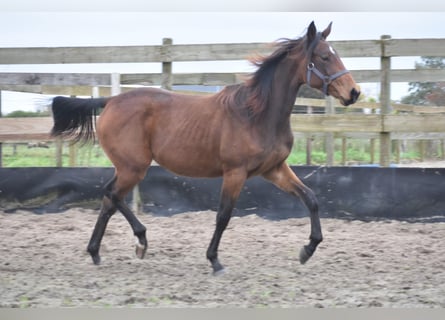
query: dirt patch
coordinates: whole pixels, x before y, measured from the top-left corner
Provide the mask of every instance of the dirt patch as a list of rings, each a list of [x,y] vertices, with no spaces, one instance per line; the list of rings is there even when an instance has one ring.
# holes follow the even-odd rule
[[[0,213],[0,307],[109,306],[217,307],[228,306],[251,307],[263,306],[308,307],[445,307],[445,245],[445,223],[407,223],[395,221],[368,222],[322,219],[325,239],[312,259],[305,266],[298,263],[298,253],[302,245],[308,243],[309,218],[298,218],[279,221],[265,220],[254,215],[232,219],[220,245],[220,261],[227,267],[227,273],[220,277],[213,277],[205,253],[214,228],[215,213],[211,211],[179,214],[169,218],[146,215],[138,216],[148,229],[149,248],[144,260],[136,259],[134,252],[134,239],[129,226],[121,215],[116,214],[110,222],[101,247],[102,265],[94,266],[85,250],[97,216],[97,211],[74,209],[61,214],[38,215],[26,212],[19,212],[12,214]]]

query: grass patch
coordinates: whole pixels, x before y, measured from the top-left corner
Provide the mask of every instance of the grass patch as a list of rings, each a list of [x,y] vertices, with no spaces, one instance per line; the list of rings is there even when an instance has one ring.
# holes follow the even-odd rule
[[[56,167],[56,149],[55,144],[49,143],[47,148],[37,147],[30,148],[27,144],[3,144],[2,149],[2,157],[3,167]],[[113,166],[111,162],[106,156],[100,146],[96,145],[87,145],[83,146],[75,146],[75,153],[74,160],[75,166],[84,167],[108,167]],[[70,165],[70,152],[68,144],[64,144],[62,151],[62,166],[66,167]]]
[[[36,147],[30,148],[27,143],[15,144],[2,143],[2,157],[3,167],[56,167],[56,147],[54,143],[48,143],[47,148]],[[111,162],[98,144],[92,145],[74,145],[75,150],[73,159],[69,159],[71,154],[69,144],[65,143],[63,146],[62,157],[62,167],[113,167]],[[346,165],[357,164],[371,164],[371,145],[369,140],[348,139],[346,147]],[[306,147],[306,139],[296,139],[292,150],[287,160],[288,165],[305,165],[307,162]],[[312,140],[311,165],[322,165],[326,164],[325,140],[321,136]],[[421,153],[412,146],[408,146],[400,155],[400,162],[407,162],[418,161],[422,159]],[[341,139],[335,139],[334,154],[334,165],[341,165],[343,160]],[[379,146],[377,141],[374,148],[374,163],[379,163]],[[392,161],[396,162],[394,153]]]

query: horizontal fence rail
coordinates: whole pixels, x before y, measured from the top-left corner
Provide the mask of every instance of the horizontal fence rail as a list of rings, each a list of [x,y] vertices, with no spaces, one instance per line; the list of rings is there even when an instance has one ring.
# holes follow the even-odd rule
[[[114,46],[92,47],[63,47],[43,48],[39,47],[31,48],[0,48],[0,64],[59,64],[82,63],[126,63],[204,61],[227,60],[244,60],[253,54],[269,54],[274,50],[270,43],[226,43],[224,44],[158,45],[150,46]],[[338,51],[341,57],[369,57],[424,56],[445,56],[445,39],[381,39],[374,40],[329,41],[331,45]]]
[[[420,133],[445,133],[445,115],[431,114],[384,115],[378,114],[365,115],[361,114],[292,114],[291,119],[291,123],[293,131],[301,133],[378,133],[382,132],[403,133],[418,133],[417,138],[421,137]],[[39,117],[35,118],[0,118],[0,141],[7,142],[15,142],[35,140],[52,140],[48,133],[54,121],[49,117]]]

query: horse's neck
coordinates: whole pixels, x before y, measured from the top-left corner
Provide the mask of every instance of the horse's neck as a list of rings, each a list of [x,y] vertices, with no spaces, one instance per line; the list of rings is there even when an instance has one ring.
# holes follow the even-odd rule
[[[277,69],[275,73],[275,77],[268,105],[265,111],[265,115],[262,120],[263,121],[267,122],[268,130],[274,130],[288,129],[289,119],[293,108],[299,87],[302,85],[302,81],[296,79],[298,67],[295,62],[289,61],[284,61]]]

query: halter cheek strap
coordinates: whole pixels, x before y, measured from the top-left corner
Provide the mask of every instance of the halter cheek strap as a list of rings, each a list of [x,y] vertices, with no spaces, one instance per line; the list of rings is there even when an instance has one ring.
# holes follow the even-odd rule
[[[310,85],[311,78],[312,74],[313,73],[320,78],[323,82],[323,93],[328,96],[328,87],[331,82],[345,74],[349,73],[349,71],[345,69],[345,70],[340,71],[332,75],[324,75],[315,67],[314,63],[310,62],[307,66],[307,85],[311,86]]]
[[[350,72],[346,69],[340,71],[332,75],[325,75],[316,68],[314,62],[309,62],[307,66],[307,73],[306,82],[308,86],[310,86],[311,78],[313,73],[320,78],[323,82],[323,93],[328,96],[328,87],[331,82],[345,74]],[[310,46],[308,50],[308,56],[310,61],[313,59],[312,58],[313,52],[318,43],[322,37],[322,33],[318,32],[314,40]]]

